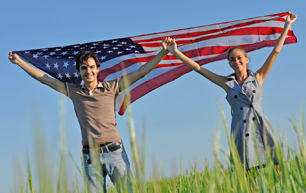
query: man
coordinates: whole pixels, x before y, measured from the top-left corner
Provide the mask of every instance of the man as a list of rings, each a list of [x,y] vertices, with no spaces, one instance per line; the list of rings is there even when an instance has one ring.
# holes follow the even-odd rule
[[[120,137],[117,129],[115,115],[115,106],[116,96],[123,90],[134,83],[138,80],[143,77],[156,67],[156,66],[168,52],[167,47],[172,38],[165,38],[162,43],[162,49],[153,59],[142,66],[136,71],[128,75],[124,78],[103,82],[98,82],[98,75],[100,64],[99,60],[96,54],[92,52],[85,52],[79,55],[76,62],[76,67],[78,72],[84,83],[83,85],[66,84],[58,80],[51,78],[41,71],[31,66],[24,61],[16,54],[9,53],[9,60],[20,67],[33,78],[61,93],[67,96],[72,100],[77,117],[81,128],[84,162],[86,175],[88,179],[91,192],[96,192],[102,189],[106,192],[106,177],[108,174],[118,191],[119,183],[127,184],[127,188],[131,193],[131,187],[129,181],[130,165]],[[99,168],[93,167],[91,155],[94,151],[99,153],[100,163]]]

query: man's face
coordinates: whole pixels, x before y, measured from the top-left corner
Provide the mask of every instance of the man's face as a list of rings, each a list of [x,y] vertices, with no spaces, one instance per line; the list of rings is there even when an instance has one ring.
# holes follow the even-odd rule
[[[81,77],[84,82],[84,83],[88,83],[97,82],[97,77],[99,70],[97,67],[95,60],[93,58],[89,58],[87,61],[80,65],[78,73]]]

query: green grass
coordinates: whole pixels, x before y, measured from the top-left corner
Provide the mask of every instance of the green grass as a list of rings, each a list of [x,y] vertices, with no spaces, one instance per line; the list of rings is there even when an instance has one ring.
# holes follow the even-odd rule
[[[293,130],[296,134],[299,147],[295,151],[282,141],[286,141],[280,132],[276,151],[280,162],[281,172],[281,176],[276,170],[271,158],[267,153],[267,166],[263,169],[251,170],[248,174],[240,161],[235,150],[235,146],[230,136],[226,120],[225,114],[220,106],[220,114],[228,140],[232,157],[219,148],[218,140],[215,141],[213,152],[214,152],[215,160],[219,160],[219,154],[225,154],[227,158],[227,164],[223,165],[218,161],[209,164],[213,167],[209,168],[206,162],[203,170],[199,172],[194,166],[190,166],[189,170],[184,172],[180,172],[177,177],[167,177],[162,176],[152,177],[147,181],[144,167],[145,159],[145,140],[143,136],[141,150],[137,147],[131,108],[127,110],[129,122],[130,133],[132,152],[132,164],[133,172],[132,187],[134,192],[167,192],[171,193],[198,192],[244,192],[248,193],[255,192],[306,192],[306,148],[304,131],[305,129],[304,116],[304,110],[301,114],[301,117],[299,121],[291,119]],[[45,152],[48,152],[44,144],[42,129],[39,125],[36,125],[36,159],[31,161],[27,153],[25,170],[20,169],[19,177],[27,180],[15,180],[20,183],[11,188],[11,192],[36,192],[40,193],[45,192],[80,192],[82,193],[89,192],[83,168],[79,168],[75,160],[66,149],[65,142],[65,122],[60,122],[61,134],[61,151],[59,163],[59,167],[54,167],[48,162],[49,158]],[[77,178],[79,182],[74,185],[68,184],[67,180],[67,162],[73,163],[79,172]],[[117,192],[114,187],[109,187],[108,192]],[[35,168],[31,168],[32,162],[35,162]],[[64,118],[65,111],[64,108],[61,113]],[[35,174],[32,170],[37,171]],[[56,168],[55,170],[50,168]]]

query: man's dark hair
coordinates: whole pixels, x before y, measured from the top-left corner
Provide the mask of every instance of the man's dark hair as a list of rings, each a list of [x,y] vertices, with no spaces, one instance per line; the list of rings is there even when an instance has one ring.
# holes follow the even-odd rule
[[[82,65],[85,61],[86,63],[89,58],[93,58],[95,61],[97,68],[101,67],[100,66],[100,62],[98,58],[98,55],[95,53],[90,51],[89,53],[89,51],[85,51],[78,55],[76,62],[76,68],[78,72],[79,70],[80,65]]]

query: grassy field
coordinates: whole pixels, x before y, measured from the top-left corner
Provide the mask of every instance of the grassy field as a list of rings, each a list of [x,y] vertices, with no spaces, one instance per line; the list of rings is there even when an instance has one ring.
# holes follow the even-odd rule
[[[206,162],[204,170],[199,172],[192,165],[188,171],[184,172],[175,177],[167,178],[162,176],[156,177],[152,177],[149,181],[145,180],[144,161],[145,149],[138,149],[136,142],[131,108],[128,108],[129,123],[131,143],[133,153],[132,155],[133,173],[132,186],[134,192],[175,192],[179,193],[188,192],[248,192],[306,192],[306,152],[304,130],[305,130],[304,115],[303,111],[300,121],[290,120],[297,137],[299,148],[298,150],[290,149],[287,144],[282,143],[285,141],[280,133],[276,150],[280,163],[281,173],[278,173],[271,158],[267,152],[267,164],[265,168],[253,170],[246,172],[237,155],[234,144],[230,137],[225,115],[222,108],[220,108],[220,113],[227,136],[232,156],[227,155],[227,165],[221,165],[220,162],[210,163],[213,167],[209,169]],[[65,134],[64,123],[62,123],[61,142],[61,157],[59,161],[60,165],[58,171],[54,171],[48,164],[48,156],[41,132],[41,128],[37,125],[36,134],[36,160],[30,160],[27,155],[25,167],[20,165],[19,179],[16,179],[17,185],[11,187],[11,192],[36,192],[40,193],[45,192],[88,192],[86,179],[83,172],[83,169],[78,167],[73,157],[67,151],[65,147]],[[67,183],[67,168],[66,163],[70,156],[79,171],[81,178],[80,183],[70,184]],[[224,151],[220,150],[217,142],[213,151],[217,161],[220,153],[226,154]],[[117,192],[114,187],[110,187],[107,192]],[[33,180],[33,170],[37,171],[35,178],[38,180]],[[35,168],[31,168],[31,161],[35,161]],[[140,146],[145,148],[145,145]],[[19,164],[24,166],[24,163]],[[122,192],[124,192],[124,185]]]

